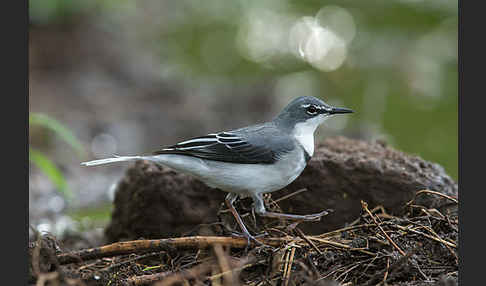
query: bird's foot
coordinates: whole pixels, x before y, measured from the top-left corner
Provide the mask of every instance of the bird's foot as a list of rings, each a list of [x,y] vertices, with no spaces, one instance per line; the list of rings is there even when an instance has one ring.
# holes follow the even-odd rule
[[[247,240],[247,245],[245,249],[245,252],[248,252],[248,249],[252,242],[259,246],[269,246],[257,240],[257,238],[261,238],[266,236],[269,234],[266,232],[262,233],[254,236],[249,233],[243,233],[233,232],[232,231],[231,236],[235,237],[246,238]]]
[[[320,221],[321,217],[325,216],[335,211],[333,209],[329,209],[318,213],[306,215],[303,215],[303,220],[308,221]]]

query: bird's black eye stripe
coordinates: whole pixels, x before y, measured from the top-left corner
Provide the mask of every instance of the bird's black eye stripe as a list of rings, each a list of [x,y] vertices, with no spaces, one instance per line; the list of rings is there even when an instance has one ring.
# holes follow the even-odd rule
[[[314,115],[318,113],[318,109],[315,107],[317,106],[311,105],[307,107],[306,110],[308,114],[313,115]]]

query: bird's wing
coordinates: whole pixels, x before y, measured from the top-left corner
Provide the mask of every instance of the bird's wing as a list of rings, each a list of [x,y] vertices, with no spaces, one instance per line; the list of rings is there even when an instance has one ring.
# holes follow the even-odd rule
[[[251,164],[268,164],[276,162],[281,156],[291,151],[295,148],[295,144],[289,136],[282,136],[281,132],[272,126],[260,125],[256,125],[250,127],[224,132],[209,134],[205,136],[196,137],[165,148],[159,151],[154,152],[154,154],[176,154],[192,156],[211,160],[236,163]]]

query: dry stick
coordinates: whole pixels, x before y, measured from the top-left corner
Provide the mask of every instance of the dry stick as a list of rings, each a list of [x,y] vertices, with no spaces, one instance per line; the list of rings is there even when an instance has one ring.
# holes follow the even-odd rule
[[[286,274],[287,270],[287,266],[289,262],[289,259],[290,253],[287,248],[284,254],[285,259],[284,257],[285,262],[283,268],[282,281],[285,281]]]
[[[342,269],[346,269],[349,265],[353,265],[353,263],[346,265],[340,265],[329,271],[323,276],[319,277],[316,281],[316,282],[325,279],[336,272]]]
[[[209,271],[211,268],[212,263],[203,263],[205,264],[200,264],[192,268],[179,271],[178,272],[167,275],[164,280],[161,281],[154,285],[158,286],[162,286],[171,285],[177,282],[181,282],[185,281],[190,278],[196,278]]]
[[[36,283],[36,286],[43,286],[49,281],[53,281],[54,279],[58,279],[59,275],[59,272],[50,272],[46,273],[40,273],[38,279]]]
[[[452,248],[457,248],[457,245],[448,241],[444,240],[443,239],[439,237],[439,238],[433,236],[419,231],[402,226],[398,225],[392,225],[392,227],[395,227],[407,232],[410,232],[421,235],[436,241],[444,244],[447,246],[454,247]]]
[[[223,282],[219,279],[217,279],[212,281],[211,281],[212,286],[223,286],[222,283]],[[213,274],[217,273],[219,269],[217,265],[215,263],[211,268],[211,274]],[[197,283],[194,284],[198,286],[202,284],[198,283],[200,282],[198,278]],[[185,280],[184,285],[190,286],[190,283],[187,283]]]
[[[456,254],[451,248],[452,245],[456,245],[454,243],[443,239],[430,227],[425,225],[421,225],[418,223],[408,220],[406,221],[408,221],[412,224],[424,229],[431,233],[435,238],[434,240],[444,244],[444,245],[450,252],[455,258],[457,264],[459,263],[458,260],[458,258]],[[451,245],[447,244],[450,243],[451,243]],[[425,235],[427,234],[422,234]]]
[[[360,275],[357,278],[356,276],[356,280],[357,280],[362,277],[362,276],[366,274],[366,272],[372,265],[376,259],[383,257],[378,254],[376,256],[370,259],[367,260],[371,260],[370,261],[364,269],[365,270],[362,270]]]
[[[317,237],[308,236],[308,239],[331,245],[337,247],[346,249],[354,251],[358,251],[368,255],[375,256],[376,254],[372,252],[359,248],[354,248],[345,244]]]
[[[386,285],[386,281],[388,277],[389,270],[390,264],[390,259],[391,258],[387,257],[387,266],[386,271],[384,277],[382,281],[383,285]]]
[[[458,202],[459,201],[455,198],[451,196],[446,195],[435,191],[430,191],[432,190],[424,189],[426,190],[421,190],[415,193],[414,198],[409,202],[405,205],[407,206],[413,202],[419,194],[425,193],[434,194],[443,197],[452,201],[457,204]]]
[[[376,211],[380,210],[382,211],[382,215],[386,215],[387,218],[390,218],[394,216],[387,215],[385,210],[383,206],[380,205],[375,207],[371,210],[371,213],[375,213]],[[357,218],[357,219],[349,224],[349,227],[352,227],[356,225],[361,219],[362,218]],[[368,214],[366,214],[362,216],[363,218],[368,216]]]
[[[454,257],[457,265],[458,263],[459,265],[458,256],[456,254],[449,245],[445,244],[446,247],[449,251]],[[427,226],[425,226],[425,229],[429,231],[433,235],[437,238],[441,240],[443,240],[431,227]]]
[[[221,272],[225,273],[223,277],[225,281],[225,285],[232,285],[236,283],[234,279],[232,271],[228,271],[231,269],[229,265],[228,259],[221,245],[216,243],[213,247],[216,255],[219,266],[220,266]]]
[[[304,240],[314,249],[321,255],[323,254],[321,250],[310,240],[307,237],[300,229],[296,227],[295,229],[298,235]]]
[[[346,270],[337,277],[334,280],[338,281],[342,276],[346,275],[343,280],[343,281],[340,282],[343,282],[347,277],[347,274],[354,269],[360,266],[363,262],[359,262],[357,263],[355,264],[357,265],[354,265]]]
[[[376,225],[374,224],[360,224],[362,225],[358,225],[350,226],[346,227],[332,231],[322,234],[315,236],[322,238],[336,235],[346,231],[352,230],[354,229],[368,227]]]
[[[247,242],[246,238],[236,237],[196,236],[191,237],[187,237],[171,238],[155,240],[137,240],[133,241],[119,242],[99,247],[64,253],[57,256],[60,264],[65,264],[93,259],[133,253],[138,253],[152,251],[158,251],[172,248],[181,249],[189,249],[193,248],[204,249],[208,248],[216,244],[226,245],[232,248],[244,248],[247,246]],[[288,238],[262,238],[258,240],[268,245],[276,247],[289,240]]]
[[[376,281],[378,281],[382,279],[380,278],[383,273],[388,272],[387,278],[388,280],[388,276],[391,276],[392,272],[404,265],[412,255],[418,251],[418,247],[410,251],[404,256],[401,257],[386,269],[384,269],[376,273],[364,284],[362,284],[366,286],[371,285],[375,285]]]
[[[266,260],[261,260],[254,263],[250,263],[243,265],[244,266],[234,268],[227,271],[228,272],[234,272],[246,269],[247,268],[260,264],[262,264],[266,262]],[[221,277],[228,273],[225,272],[222,272],[208,277],[208,279],[212,281]]]
[[[290,257],[288,261],[288,263],[286,263],[286,267],[287,266],[284,273],[284,286],[288,286],[289,281],[290,277],[291,269],[293,263],[295,251],[296,248],[295,247],[291,247]]]
[[[125,281],[126,284],[130,286],[145,285],[147,284],[156,282],[161,280],[171,274],[173,272],[168,271],[166,272],[159,273],[147,275],[135,276],[128,278]]]
[[[124,265],[129,264],[135,261],[149,257],[159,255],[161,254],[157,252],[155,253],[152,252],[147,254],[138,256],[124,261],[119,262],[103,268],[99,271],[104,271],[108,272],[113,270]],[[86,266],[81,266],[80,269],[85,267]],[[93,265],[97,263],[96,261]]]
[[[400,248],[388,235],[376,220],[372,214],[367,207],[368,205],[367,203],[361,200],[361,203],[363,208],[369,215],[372,219],[376,225],[381,231],[390,243],[404,256],[407,254],[402,250]]]

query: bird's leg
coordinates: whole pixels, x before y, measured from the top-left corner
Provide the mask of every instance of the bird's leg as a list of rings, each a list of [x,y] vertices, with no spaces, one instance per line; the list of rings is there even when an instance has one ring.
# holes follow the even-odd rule
[[[252,197],[254,201],[254,209],[257,214],[264,217],[277,218],[287,219],[291,220],[314,221],[319,221],[322,216],[329,214],[333,210],[325,210],[319,213],[304,215],[300,215],[280,213],[270,212],[266,211],[263,200],[260,194],[256,194]]]
[[[243,221],[234,207],[233,203],[238,197],[238,195],[233,193],[228,193],[228,194],[225,199],[226,204],[229,209],[235,218],[238,224],[243,232],[243,235],[247,238],[248,244],[249,246],[250,244],[250,240],[254,241],[258,244],[262,244],[262,243],[256,240],[249,232],[243,222]]]

